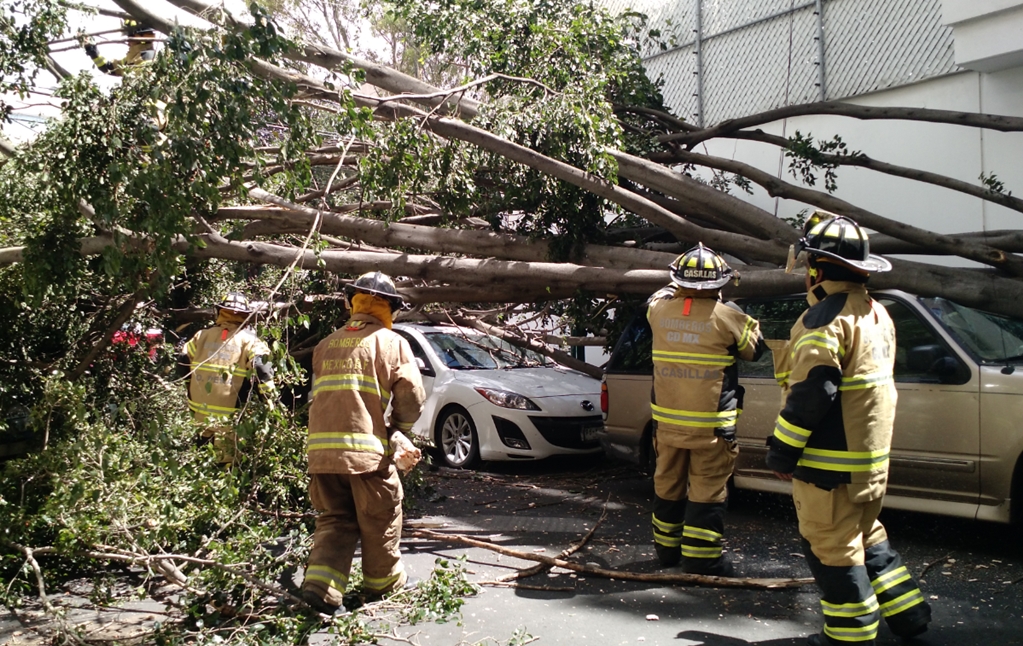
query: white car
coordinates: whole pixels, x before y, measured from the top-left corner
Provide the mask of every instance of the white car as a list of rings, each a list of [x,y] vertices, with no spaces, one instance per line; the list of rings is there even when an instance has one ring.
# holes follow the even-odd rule
[[[558,454],[588,454],[602,451],[597,435],[603,425],[600,409],[600,381],[551,362],[539,354],[513,346],[495,337],[457,326],[398,323],[393,330],[409,341],[420,368],[427,396],[423,413],[411,431],[436,445],[448,466],[468,469],[482,460],[535,460]]]

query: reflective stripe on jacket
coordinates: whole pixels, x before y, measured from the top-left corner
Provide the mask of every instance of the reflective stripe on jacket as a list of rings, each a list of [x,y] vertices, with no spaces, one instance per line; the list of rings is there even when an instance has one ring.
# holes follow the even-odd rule
[[[408,342],[381,324],[379,320],[368,314],[354,314],[347,324],[317,344],[313,354],[312,402],[309,414],[308,452],[310,473],[360,474],[380,470],[391,454],[385,411],[392,406],[390,426],[407,432],[421,414],[425,394],[420,374]]]
[[[246,380],[253,376],[253,362],[256,357],[269,355],[269,347],[249,329],[239,329],[234,324],[224,324],[211,327],[200,331],[189,340],[185,347],[190,363],[191,375],[189,391],[189,406],[196,421],[202,421],[208,415],[231,415],[237,410],[238,396]]]
[[[824,281],[807,295],[811,306],[793,326],[788,345],[774,356],[776,377],[782,385],[784,406],[776,421],[767,465],[777,471],[792,473],[798,479],[827,488],[846,483],[859,484],[882,483],[886,478],[897,394],[894,383],[895,333],[894,326],[885,308],[871,298],[862,284],[848,282]]]
[[[671,434],[725,434],[733,432],[742,405],[742,390],[738,385],[736,358],[755,360],[764,349],[758,322],[734,306],[721,303],[717,291],[677,290],[668,287],[656,293],[651,300],[647,314],[653,335],[654,393],[651,407],[659,438],[668,441]]]

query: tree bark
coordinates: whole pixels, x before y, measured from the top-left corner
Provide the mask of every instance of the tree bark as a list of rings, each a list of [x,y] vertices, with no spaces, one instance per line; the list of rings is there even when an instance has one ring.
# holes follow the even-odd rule
[[[820,102],[787,106],[745,117],[727,120],[711,127],[695,131],[662,135],[659,140],[666,143],[671,142],[691,148],[697,144],[729,133],[787,118],[810,115],[838,115],[863,120],[905,120],[949,124],[1003,131],[1023,131],[1023,118],[1009,116],[919,108],[875,107],[835,102]]]
[[[863,226],[926,248],[953,254],[998,268],[1013,276],[1023,276],[1023,258],[1019,258],[987,245],[937,233],[886,218],[826,193],[793,185],[748,164],[702,154],[679,152],[676,156],[687,162],[736,173],[748,178],[761,186],[771,195],[799,201],[850,217]]]

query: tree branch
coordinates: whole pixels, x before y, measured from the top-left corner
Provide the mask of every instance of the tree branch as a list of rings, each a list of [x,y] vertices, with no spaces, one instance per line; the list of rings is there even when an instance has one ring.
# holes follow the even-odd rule
[[[743,129],[762,125],[786,118],[810,115],[830,115],[843,116],[863,120],[905,120],[949,124],[1003,131],[1023,131],[1023,118],[1010,116],[918,108],[876,107],[834,102],[820,102],[787,106],[745,117],[727,120],[712,127],[691,132],[673,133],[660,136],[658,140],[664,143],[672,142],[690,148],[701,142]]]
[[[940,234],[886,218],[826,193],[793,185],[748,164],[702,154],[678,152],[676,156],[683,161],[743,175],[761,186],[771,195],[799,201],[850,217],[861,225],[923,247],[957,255],[998,268],[1013,276],[1023,276],[1023,259],[984,244]]]
[[[562,559],[535,553],[528,553],[473,539],[464,535],[442,533],[424,529],[411,529],[409,533],[433,539],[468,545],[493,551],[503,555],[519,558],[590,575],[621,580],[699,585],[713,587],[736,588],[746,588],[772,590],[797,588],[814,582],[814,578],[734,578],[682,573],[657,574],[638,573],[621,570],[615,570],[580,564]]]

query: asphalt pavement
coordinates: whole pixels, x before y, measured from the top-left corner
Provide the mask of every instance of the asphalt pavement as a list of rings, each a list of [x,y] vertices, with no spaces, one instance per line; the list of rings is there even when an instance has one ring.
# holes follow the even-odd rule
[[[614,580],[557,569],[519,581],[530,588],[485,587],[480,595],[467,600],[460,623],[414,625],[399,632],[419,644],[616,644],[737,646],[741,645],[782,646],[801,644],[822,625],[817,588],[812,584],[793,590],[739,590]],[[584,459],[556,459],[533,463],[492,463],[475,472],[443,470],[427,474],[431,492],[420,495],[419,508],[406,526],[467,535],[525,552],[554,556],[582,538],[603,513],[607,515],[586,546],[570,558],[577,562],[640,573],[662,572],[653,551],[650,524],[652,482],[632,468],[597,457]],[[936,646],[970,644],[1023,644],[1023,542],[1016,528],[891,510],[881,513],[892,542],[919,583],[933,609],[931,630],[912,644]],[[803,555],[790,498],[742,491],[733,495],[727,520],[726,547],[745,577],[810,577]],[[485,581],[533,564],[488,550],[410,536],[402,541],[407,567],[418,576],[428,576],[436,557],[456,558],[465,553],[470,580]],[[882,625],[877,644],[902,644]]]
[[[578,563],[638,573],[663,573],[654,555],[650,525],[652,482],[633,467],[595,456],[582,459],[557,458],[539,462],[491,463],[476,471],[437,470],[425,473],[426,489],[416,493],[417,508],[407,518],[402,548],[407,569],[420,578],[428,577],[437,558],[457,559],[464,556],[469,581],[490,581],[534,564],[488,550],[415,535],[415,528],[470,536],[525,553],[555,556],[581,539],[604,516],[588,543],[569,558]],[[799,646],[823,624],[815,585],[783,590],[730,589],[616,580],[556,568],[518,581],[518,587],[483,586],[481,594],[467,599],[459,621],[419,624],[398,629],[399,635],[420,646],[475,646],[623,644],[690,646]],[[912,643],[921,646],[983,645],[1023,645],[1023,538],[1015,527],[890,510],[881,514],[892,542],[919,583],[934,612],[930,631]],[[726,547],[744,577],[808,578],[791,500],[782,496],[739,491],[732,498],[726,522]],[[98,614],[95,609],[70,610],[68,619],[96,626],[96,638],[116,641],[146,634],[163,607],[153,601],[138,601]],[[41,646],[46,641],[7,613],[0,613],[0,645]],[[902,643],[882,626],[877,644],[893,645]],[[323,632],[310,640],[315,645],[331,643],[332,636]],[[65,605],[88,592],[71,589]]]

